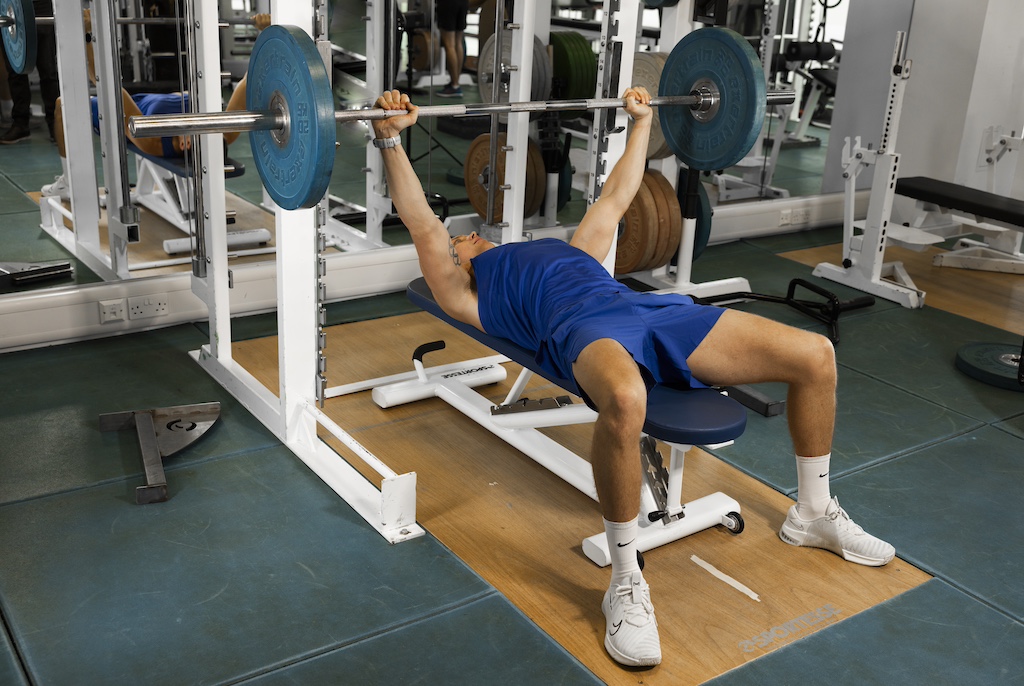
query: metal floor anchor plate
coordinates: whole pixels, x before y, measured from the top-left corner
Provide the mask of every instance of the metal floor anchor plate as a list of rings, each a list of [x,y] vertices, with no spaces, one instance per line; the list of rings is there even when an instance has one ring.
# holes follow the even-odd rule
[[[168,500],[166,479],[163,467],[163,458],[171,456],[195,442],[216,422],[220,415],[220,402],[212,402],[163,408],[109,413],[99,415],[100,431],[117,431],[135,427],[141,450],[147,484],[136,489],[136,502],[141,505]]]

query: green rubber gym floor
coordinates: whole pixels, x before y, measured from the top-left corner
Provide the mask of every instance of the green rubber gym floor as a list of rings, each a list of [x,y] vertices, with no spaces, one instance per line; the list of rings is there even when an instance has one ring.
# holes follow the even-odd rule
[[[597,683],[593,675],[431,536],[390,547],[185,354],[207,340],[205,322],[100,340],[0,355],[0,572],[0,684],[214,684]],[[717,684],[782,684],[824,679],[833,684],[991,684],[1024,682],[1024,525],[1020,517],[1024,476],[1024,395],[974,382],[953,368],[953,355],[962,344],[973,341],[1020,343],[1019,336],[931,308],[912,311],[878,300],[875,306],[843,314],[839,332],[839,412],[833,464],[833,491],[857,522],[896,545],[899,556],[937,577],[900,597],[790,643],[713,681]],[[99,413],[209,401],[222,402],[222,419],[202,441],[167,462],[175,490],[168,504],[135,506],[133,490],[143,479],[138,447],[132,432],[100,433]],[[0,224],[7,260],[66,259],[67,255],[39,231],[37,209],[25,196],[59,172],[56,154],[37,120],[32,141],[0,149]],[[694,269],[695,281],[745,275],[755,291],[781,295],[792,278],[811,278],[809,268],[778,256],[780,252],[840,241],[838,228],[709,247]],[[784,493],[795,493],[793,461],[784,417],[749,415],[746,435],[715,454]],[[400,294],[331,305],[331,323],[401,314],[411,309]],[[813,188],[815,174],[798,171],[823,149],[784,150],[779,182]],[[358,165],[338,164],[331,190],[361,204],[363,188]],[[820,332],[822,325],[781,305],[748,302],[744,309]],[[442,193],[459,194],[444,176],[453,162],[441,153],[417,166]],[[238,339],[275,333],[273,316],[247,317],[234,327]],[[231,191],[258,203],[260,181],[251,173],[227,183]],[[364,131],[356,126],[339,132],[348,153],[365,145]],[[243,136],[230,153],[248,165],[252,162]],[[447,137],[445,144],[462,156],[469,142]],[[659,680],[640,671],[635,681],[655,685]],[[860,293],[828,284],[843,299]],[[759,390],[778,396],[782,389],[768,385]]]

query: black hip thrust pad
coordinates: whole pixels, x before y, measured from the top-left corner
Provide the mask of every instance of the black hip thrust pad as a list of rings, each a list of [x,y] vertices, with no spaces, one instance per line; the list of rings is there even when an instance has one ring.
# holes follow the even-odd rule
[[[704,445],[727,442],[742,434],[746,424],[746,410],[737,402],[712,389],[681,390],[658,385],[650,391],[644,432],[663,441],[686,445]],[[423,278],[418,278],[410,283],[407,289],[407,296],[413,303],[502,355],[565,389],[575,389],[575,384],[566,379],[555,378],[534,367],[534,353],[507,340],[492,336],[470,325],[458,321],[445,314],[437,303]]]

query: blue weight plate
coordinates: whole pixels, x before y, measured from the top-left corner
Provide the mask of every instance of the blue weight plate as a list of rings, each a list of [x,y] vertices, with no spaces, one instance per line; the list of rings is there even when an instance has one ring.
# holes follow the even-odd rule
[[[34,68],[36,60],[37,38],[35,16],[32,0],[0,0],[0,15],[6,16],[12,20],[13,24],[0,30],[3,36],[4,47],[12,69],[19,74],[26,74]]]
[[[662,73],[659,96],[687,95],[703,84],[711,84],[720,92],[720,102],[716,113],[705,121],[700,121],[688,107],[660,107],[659,112],[663,133],[674,154],[690,168],[706,171],[721,170],[734,165],[746,155],[757,140],[764,121],[766,106],[766,87],[761,63],[755,51],[743,37],[730,29],[711,27],[690,32],[672,49]]]
[[[308,208],[317,204],[326,193],[333,167],[336,137],[333,94],[325,67],[312,39],[297,27],[274,25],[260,33],[251,54],[247,79],[246,107],[252,111],[274,110],[280,103],[287,111],[288,124],[284,131],[250,131],[250,141],[255,164],[260,177],[273,200],[284,209]]]

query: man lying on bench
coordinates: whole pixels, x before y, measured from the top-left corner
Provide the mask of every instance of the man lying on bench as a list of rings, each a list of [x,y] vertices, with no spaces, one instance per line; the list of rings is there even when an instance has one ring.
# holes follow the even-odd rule
[[[128,129],[128,120],[134,116],[181,113],[188,110],[188,94],[178,93],[150,93],[131,95],[122,88],[122,103],[124,119],[124,132],[127,139],[145,155],[165,158],[182,157],[192,138],[186,136],[155,138],[137,138],[131,135]],[[41,189],[41,195],[49,197],[58,197],[68,201],[70,188],[67,182],[68,171],[61,99],[57,98],[55,109],[55,138],[62,166],[62,174],[55,179],[54,183],[45,185]],[[226,106],[226,110],[244,110],[246,103],[246,77],[242,78]],[[96,84],[94,54],[91,40],[86,41],[87,70],[91,82]],[[253,23],[260,32],[271,24],[270,14],[258,14],[253,16]],[[94,95],[91,99],[91,112],[94,131],[99,132],[99,116],[97,99]],[[91,33],[91,17],[89,9],[82,12],[87,38]],[[230,144],[239,136],[238,132],[224,133],[225,144]]]
[[[441,308],[452,318],[536,352],[536,364],[557,377],[574,380],[576,391],[598,412],[590,458],[612,560],[612,579],[602,605],[607,622],[605,647],[615,660],[629,666],[656,665],[661,661],[660,643],[649,590],[638,564],[636,545],[642,474],[639,441],[645,420],[647,391],[657,383],[685,387],[726,386],[773,381],[789,383],[788,418],[797,457],[798,497],[779,533],[785,543],[825,548],[855,563],[884,566],[896,554],[892,546],[863,532],[830,495],[828,476],[835,410],[836,371],[833,347],[827,338],[743,312],[697,305],[687,295],[635,293],[612,278],[601,263],[610,252],[619,222],[639,188],[644,170],[651,122],[650,96],[644,88],[630,88],[624,93],[626,111],[635,122],[623,156],[610,173],[599,199],[589,208],[569,244],[553,239],[496,246],[475,234],[451,238],[426,201],[421,185],[397,136],[416,121],[417,108],[399,91],[386,92],[376,101],[379,108],[409,112],[372,123],[380,146],[392,199],[413,240],[425,279]]]

